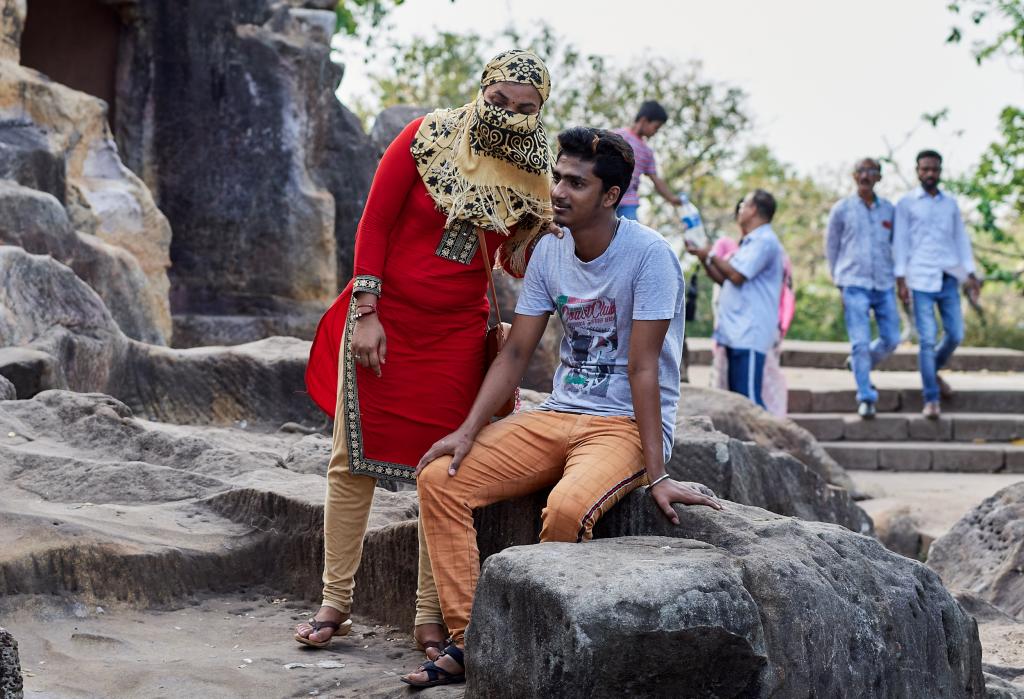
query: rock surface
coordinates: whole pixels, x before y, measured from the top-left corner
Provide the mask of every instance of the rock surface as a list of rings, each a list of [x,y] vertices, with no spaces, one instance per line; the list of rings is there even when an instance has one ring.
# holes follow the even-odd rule
[[[175,315],[200,317],[183,321],[201,329],[203,317],[250,316],[260,320],[237,340],[250,341],[256,328],[269,326],[271,334],[280,334],[302,320],[300,334],[309,337],[324,309],[351,274],[351,244],[377,158],[357,120],[334,97],[342,69],[331,62],[328,31],[334,16],[329,10],[301,8],[267,0],[223,4],[193,3],[185,13],[177,0],[141,0],[124,32],[126,80],[119,101],[118,140],[128,162],[154,190],[175,231],[171,247],[172,304]],[[207,344],[193,336],[188,344]]]
[[[984,697],[985,691],[977,627],[928,568],[888,551],[876,541],[836,526],[781,517],[756,508],[729,503],[723,513],[704,508],[679,509],[681,524],[674,528],[641,493],[631,494],[636,506],[616,507],[601,525],[607,535],[648,535],[576,545],[560,543],[511,548],[488,559],[481,577],[466,645],[470,648],[467,696],[548,696],[571,697],[636,696],[694,697],[871,696]]]
[[[14,400],[17,396],[15,386],[7,378],[0,374],[0,400]]]
[[[183,427],[137,420],[125,404],[105,395],[46,391],[29,400],[0,402],[0,480],[6,487],[0,506],[0,597],[21,594],[71,595],[82,603],[121,602],[141,607],[169,604],[204,590],[230,591],[255,581],[311,599],[320,591],[324,477],[289,470],[287,461],[297,444],[309,438],[292,433],[263,434],[241,429]],[[380,607],[415,594],[416,494],[378,491],[371,517],[361,580],[376,581],[357,592],[357,607],[376,616]],[[403,565],[409,579],[396,583],[392,578]]]
[[[75,231],[64,208],[55,196],[8,181],[0,180],[0,244],[19,246],[29,253],[48,255],[67,265],[101,297],[121,330],[131,338],[154,344],[164,344],[166,334],[154,323],[150,307],[138,301],[148,296],[150,282],[136,257],[123,248],[105,242],[97,236]]]
[[[370,140],[380,157],[391,143],[410,122],[423,116],[430,112],[432,108],[412,105],[396,105],[387,108],[380,112],[376,117],[370,133]]]
[[[18,643],[11,633],[0,626],[0,699],[23,699],[23,684],[18,649]]]
[[[738,394],[694,385],[685,385],[681,393],[679,411],[681,415],[690,416],[706,415],[711,418],[717,430],[742,441],[752,441],[768,449],[785,451],[815,471],[830,483],[855,493],[854,486],[848,475],[825,451],[810,433],[790,420],[774,416]]]
[[[148,189],[120,160],[108,126],[105,102],[49,80],[46,76],[18,64],[9,51],[0,62],[0,173],[24,186],[54,196],[55,202],[30,201],[24,192],[15,192],[18,207],[51,208],[49,213],[38,212],[38,221],[22,221],[31,229],[24,232],[35,245],[54,245],[45,251],[71,264],[67,256],[73,254],[76,270],[90,270],[86,277],[106,300],[126,333],[146,342],[164,343],[171,334],[167,272],[171,232],[166,218],[159,212]],[[6,37],[19,37],[24,4],[6,2],[1,21]],[[10,216],[11,190],[6,187],[3,198],[6,215]],[[0,238],[2,243],[12,234],[8,224]],[[66,214],[59,217],[55,207],[64,207]],[[14,8],[21,6],[21,16]]]
[[[1002,489],[973,509],[946,534],[932,543],[927,564],[938,572],[948,587],[969,591],[1010,615],[1024,621],[1024,516],[1024,481]]]
[[[26,254],[21,248],[0,245],[0,337],[13,346],[0,350],[0,372],[16,385],[19,397],[27,398],[44,389],[59,388],[104,393],[117,397],[143,416],[170,422],[228,424],[243,420],[275,427],[290,421],[318,428],[325,418],[305,394],[303,378],[309,343],[292,338],[271,338],[240,346],[176,350],[132,341],[123,334],[98,295],[69,269],[48,257]]]

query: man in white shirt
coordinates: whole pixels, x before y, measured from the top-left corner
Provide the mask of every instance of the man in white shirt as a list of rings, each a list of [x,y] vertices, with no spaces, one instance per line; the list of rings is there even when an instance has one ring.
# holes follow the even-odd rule
[[[925,416],[934,420],[940,416],[940,396],[949,397],[952,391],[937,373],[947,362],[963,338],[963,321],[958,288],[962,282],[970,294],[976,296],[980,290],[980,282],[976,276],[971,243],[955,199],[938,188],[942,166],[942,155],[930,149],[917,154],[917,172],[920,185],[901,199],[896,207],[893,244],[894,268],[899,296],[904,303],[913,295],[914,319],[920,339],[919,352],[919,368],[922,378]],[[936,306],[943,322],[943,339],[936,345],[938,330],[935,314]]]

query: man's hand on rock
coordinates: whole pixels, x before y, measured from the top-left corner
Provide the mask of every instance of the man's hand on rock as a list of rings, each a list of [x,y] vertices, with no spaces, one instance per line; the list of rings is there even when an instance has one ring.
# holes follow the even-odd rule
[[[703,505],[718,510],[722,510],[723,506],[717,499],[713,491],[703,484],[688,482],[682,482],[671,479],[665,479],[658,483],[648,491],[651,496],[668,519],[674,524],[679,525],[679,518],[672,505],[676,503],[689,506],[694,505]]]

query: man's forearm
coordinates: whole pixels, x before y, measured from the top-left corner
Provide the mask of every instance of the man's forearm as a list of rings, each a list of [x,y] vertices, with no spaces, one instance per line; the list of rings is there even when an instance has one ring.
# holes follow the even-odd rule
[[[461,427],[475,434],[487,424],[500,406],[505,402],[519,384],[527,368],[531,353],[524,352],[515,347],[506,344],[492,364],[487,373],[471,409]]]
[[[742,285],[747,279],[735,269],[728,261],[717,256],[711,259],[710,266],[714,266],[715,270],[722,276],[723,282],[727,279],[737,286]]]
[[[727,278],[715,267],[714,262],[718,257],[712,257],[709,261],[706,257],[702,262],[704,267],[709,277],[716,283],[722,285]]]
[[[653,481],[665,473],[658,366],[656,362],[652,365],[630,370],[629,377],[631,391],[633,398],[633,407],[641,442],[642,453],[649,482]]]

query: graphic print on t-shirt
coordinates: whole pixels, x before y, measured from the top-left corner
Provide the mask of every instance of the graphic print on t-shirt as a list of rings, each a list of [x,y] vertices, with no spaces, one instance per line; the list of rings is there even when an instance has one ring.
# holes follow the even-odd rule
[[[585,299],[562,295],[557,298],[557,308],[562,321],[566,339],[571,348],[573,363],[564,380],[564,389],[570,392],[601,397],[606,396],[618,349],[618,339],[616,321],[616,308],[614,298],[602,297],[595,299]]]

